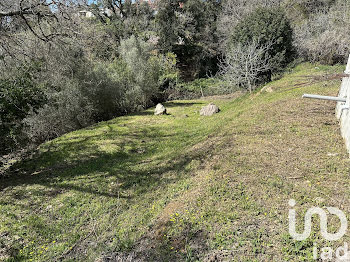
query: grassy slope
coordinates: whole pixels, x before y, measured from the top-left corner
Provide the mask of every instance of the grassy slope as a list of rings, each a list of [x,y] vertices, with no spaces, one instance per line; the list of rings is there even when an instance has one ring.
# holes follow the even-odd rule
[[[297,200],[299,213],[312,205],[336,206],[349,213],[349,162],[334,114],[334,103],[321,101],[301,100],[302,92],[336,95],[340,84],[339,80],[294,86],[308,81],[303,75],[341,72],[342,67],[315,67],[309,64],[303,64],[294,69],[292,73],[269,85],[275,92],[259,92],[234,99],[211,98],[223,111],[212,117],[199,117],[198,110],[209,101],[204,100],[171,102],[166,105],[171,116],[152,116],[152,109],[141,113],[118,118],[86,129],[73,132],[41,146],[40,152],[31,159],[15,164],[8,177],[0,179],[0,259],[12,256],[17,261],[57,261],[92,261],[108,257],[122,261],[142,259],[151,261],[202,260],[273,261],[310,259],[313,239],[324,245],[318,234],[313,234],[312,240],[297,243],[288,238],[288,201],[291,197]],[[332,221],[331,226],[337,227],[337,221]]]

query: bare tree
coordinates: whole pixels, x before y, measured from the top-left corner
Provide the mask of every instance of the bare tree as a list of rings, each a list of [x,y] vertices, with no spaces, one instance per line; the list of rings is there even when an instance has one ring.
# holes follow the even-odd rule
[[[0,3],[0,16],[2,29],[6,29],[12,33],[15,29],[22,28],[27,28],[37,37],[41,40],[47,42],[63,33],[57,25],[57,23],[67,21],[72,19],[72,15],[75,14],[72,10],[76,10],[77,7],[85,5],[85,1],[65,0],[2,0]],[[50,24],[53,30],[48,30],[48,24]],[[1,30],[1,34],[4,34],[5,30]],[[63,23],[60,24],[64,27]]]
[[[226,80],[233,85],[243,87],[251,92],[259,81],[261,80],[261,77],[265,75],[270,71],[271,67],[269,60],[268,51],[271,45],[271,44],[260,46],[258,41],[255,40],[248,45],[244,45],[238,44],[232,48],[228,49],[228,51],[224,60],[221,64],[221,72]]]
[[[79,16],[79,10],[87,6],[85,0],[0,0],[0,63],[4,63],[8,66],[17,61],[21,62],[33,58],[36,54],[44,51],[42,47],[40,49],[37,47],[42,46],[38,41],[45,44],[45,49],[55,44],[63,45],[66,42],[71,42],[77,35],[81,34],[81,19]]]

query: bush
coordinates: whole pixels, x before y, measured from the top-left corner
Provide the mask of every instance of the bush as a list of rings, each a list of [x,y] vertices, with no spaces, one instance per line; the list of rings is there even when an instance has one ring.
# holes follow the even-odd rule
[[[25,142],[25,137],[22,131],[23,129],[23,125],[22,120],[28,115],[30,111],[35,112],[45,103],[46,99],[44,92],[44,86],[36,85],[34,80],[36,75],[40,69],[40,63],[35,63],[18,68],[17,74],[12,77],[5,79],[0,79],[0,153],[6,153],[9,149],[13,149]]]
[[[250,16],[252,12],[258,8],[275,8],[281,5],[281,0],[268,0],[270,1],[262,0],[223,0],[222,3],[223,7],[219,18],[218,25],[219,34],[221,39],[221,47],[224,51],[228,43],[229,37],[232,33],[232,29],[235,28],[240,21],[248,16]],[[283,0],[286,1],[293,1],[291,0]]]
[[[162,73],[162,65],[158,55],[151,55],[152,46],[148,43],[133,36],[128,39],[121,41],[120,51],[121,57],[125,64],[128,71],[131,75],[131,79],[129,79],[128,87],[125,91],[125,98],[126,106],[132,111],[138,110],[140,108],[145,108],[153,104],[153,99],[159,96],[160,88],[160,80]]]
[[[347,0],[337,0],[328,11],[320,11],[310,14],[302,23],[298,23],[294,26],[295,36],[295,44],[301,57],[312,62],[320,62],[326,64],[344,63],[349,55],[350,49],[349,45],[350,39],[350,22],[349,18],[350,14],[350,8]]]
[[[99,121],[109,120],[114,117],[145,109],[159,101],[165,99],[166,89],[173,82],[177,82],[177,72],[175,68],[176,60],[173,54],[161,55],[154,52],[151,45],[133,36],[122,41],[119,51],[120,57],[111,62],[101,61],[89,61],[83,57],[78,57],[71,64],[70,60],[66,60],[67,64],[62,67],[72,69],[70,75],[69,72],[56,74],[51,72],[51,79],[47,80],[51,86],[45,91],[49,101],[37,111],[31,110],[30,114],[24,120],[26,135],[34,142],[41,142],[54,138],[70,131],[82,128]]]
[[[267,77],[267,78],[271,79],[271,74],[279,71],[287,65],[293,58],[294,53],[293,44],[293,37],[292,39],[293,32],[289,22],[282,9],[278,8],[258,8],[239,22],[232,32],[229,42],[228,48],[232,48],[237,45],[248,46],[255,40],[258,44],[257,48],[267,46],[271,46],[267,50],[269,59],[269,63],[271,67],[271,71]]]
[[[31,111],[27,117],[23,120],[25,133],[32,143],[40,143],[47,140],[55,138],[68,132],[82,128],[94,123],[94,115],[95,111],[92,104],[87,97],[82,94],[78,85],[73,81],[70,83],[66,83],[65,88],[58,92],[54,92],[48,95],[48,103],[36,111]]]

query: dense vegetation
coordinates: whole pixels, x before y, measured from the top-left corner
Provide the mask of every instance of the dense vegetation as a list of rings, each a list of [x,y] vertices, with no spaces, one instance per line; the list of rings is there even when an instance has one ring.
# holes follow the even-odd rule
[[[248,1],[192,0],[127,1],[109,0],[96,1],[90,4],[74,0],[48,1],[33,0],[24,2],[17,0],[5,0],[0,2],[0,148],[1,154],[10,152],[29,144],[42,142],[97,122],[144,109],[158,102],[177,98],[196,97],[207,94],[224,94],[240,88],[252,90],[258,85],[271,80],[274,74],[280,73],[287,64],[297,58],[313,62],[332,64],[343,62],[349,51],[349,6],[346,0],[322,1],[301,1],[278,0],[274,1],[252,0]],[[205,84],[213,82],[217,83],[214,89],[207,89]],[[207,81],[201,78],[216,77]],[[199,83],[199,88],[193,88]],[[187,83],[194,80],[194,84]]]

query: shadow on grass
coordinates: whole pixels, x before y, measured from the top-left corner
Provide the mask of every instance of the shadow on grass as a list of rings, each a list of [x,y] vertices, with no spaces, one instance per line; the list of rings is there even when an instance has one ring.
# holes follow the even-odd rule
[[[124,120],[113,120],[97,126],[93,129],[84,129],[61,139],[51,141],[41,147],[46,151],[36,155],[31,159],[25,159],[14,164],[0,179],[0,197],[2,193],[7,198],[0,199],[4,205],[8,205],[21,210],[30,216],[36,217],[37,210],[44,210],[46,203],[50,203],[48,200],[66,192],[78,192],[98,197],[102,196],[110,200],[124,199],[126,206],[142,198],[144,194],[158,190],[182,179],[182,174],[186,172],[185,168],[193,159],[202,159],[205,155],[204,150],[184,150],[183,145],[172,144],[175,139],[181,141],[183,137],[177,137],[171,128],[165,130],[156,126],[138,124],[137,126]],[[115,183],[116,187],[111,190],[111,182]],[[150,256],[159,256],[152,251]],[[191,147],[191,141],[184,144]],[[32,185],[39,185],[39,187],[27,187]],[[36,234],[42,234],[38,228]],[[169,172],[176,175],[168,176]],[[114,150],[108,151],[109,146]],[[73,201],[81,201],[77,198]]]
[[[163,104],[165,105],[163,106],[171,108],[172,107],[190,107],[194,105],[202,105],[205,103],[195,102],[184,103],[180,102],[167,102]]]
[[[154,114],[153,110],[148,110],[144,111],[136,112],[130,114],[130,116],[149,116],[154,115]]]
[[[10,187],[38,184],[64,191],[71,190],[94,194],[109,197],[121,197],[130,198],[119,193],[113,194],[108,191],[107,178],[114,177],[118,182],[120,191],[131,189],[139,194],[152,190],[161,183],[169,183],[179,178],[171,179],[164,179],[162,175],[170,171],[180,171],[193,159],[202,157],[200,151],[184,154],[180,159],[178,155],[170,156],[166,153],[159,152],[158,146],[166,140],[172,139],[171,135],[160,132],[156,127],[145,127],[121,134],[111,129],[106,133],[83,137],[79,140],[75,139],[61,141],[57,144],[51,143],[48,147],[48,151],[37,155],[34,159],[21,161],[13,165],[0,179],[0,191]],[[99,141],[118,139],[114,145],[118,147],[118,151],[111,153],[98,151],[93,143],[88,142],[92,140]],[[71,160],[72,153],[78,153],[74,157],[79,159]],[[157,154],[161,156],[153,157]]]

